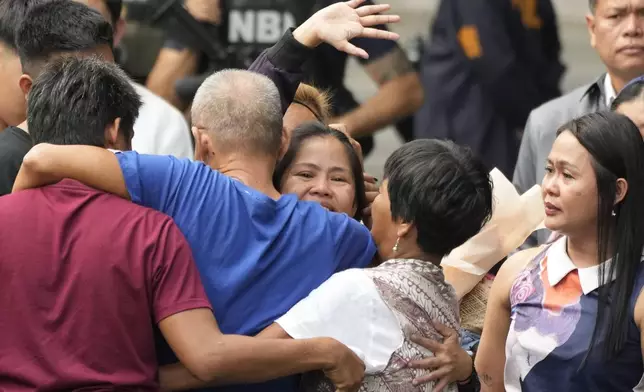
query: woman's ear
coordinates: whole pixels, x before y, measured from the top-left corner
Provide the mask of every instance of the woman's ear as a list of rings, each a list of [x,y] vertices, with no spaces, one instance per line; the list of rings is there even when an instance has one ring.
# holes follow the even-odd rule
[[[407,223],[399,223],[398,225],[397,232],[397,236],[401,238],[402,238],[408,235],[412,229],[413,228],[413,224]]]
[[[616,192],[615,203],[613,204],[618,204],[622,202],[624,199],[627,193],[628,189],[628,183],[625,179],[621,178],[619,178],[616,182]]]

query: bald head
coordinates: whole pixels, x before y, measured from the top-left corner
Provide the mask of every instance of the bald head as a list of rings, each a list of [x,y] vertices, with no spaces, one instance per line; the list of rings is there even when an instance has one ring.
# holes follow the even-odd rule
[[[218,147],[225,152],[253,155],[258,154],[277,156],[281,147],[282,127],[282,116],[279,92],[273,82],[265,76],[245,70],[225,70],[216,73],[209,77],[201,86],[197,92],[192,105],[192,121],[194,126],[206,130]]]

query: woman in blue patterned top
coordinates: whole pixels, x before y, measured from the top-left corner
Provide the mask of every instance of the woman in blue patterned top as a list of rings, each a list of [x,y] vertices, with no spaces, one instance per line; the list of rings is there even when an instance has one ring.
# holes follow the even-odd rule
[[[560,238],[545,247],[534,258],[519,253],[505,263],[496,279],[490,295],[483,335],[476,363],[483,391],[602,391],[635,391],[643,376],[642,349],[642,333],[644,325],[644,298],[641,294],[644,283],[644,269],[641,262],[644,240],[644,143],[636,125],[625,116],[615,113],[593,113],[574,120],[561,127],[546,164],[546,173],[542,186],[547,228],[560,234]]]

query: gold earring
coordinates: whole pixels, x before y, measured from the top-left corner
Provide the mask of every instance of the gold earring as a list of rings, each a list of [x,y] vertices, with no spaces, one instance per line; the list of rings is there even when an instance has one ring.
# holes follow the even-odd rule
[[[399,245],[400,237],[398,237],[394,246],[392,249],[393,253],[395,254],[397,253],[399,249]]]

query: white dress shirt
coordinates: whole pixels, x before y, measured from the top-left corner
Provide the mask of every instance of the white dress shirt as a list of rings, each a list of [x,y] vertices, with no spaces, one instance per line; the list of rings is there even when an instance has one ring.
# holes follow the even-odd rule
[[[604,80],[604,87],[605,93],[606,105],[609,109],[617,94],[617,93],[614,88],[612,83],[612,79],[608,73],[606,73],[606,76]]]

